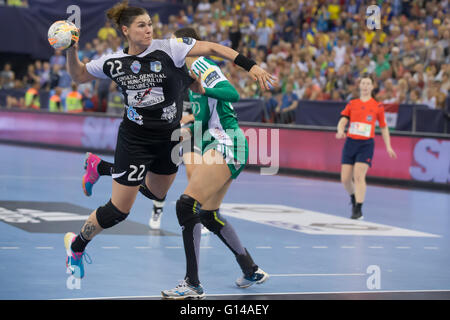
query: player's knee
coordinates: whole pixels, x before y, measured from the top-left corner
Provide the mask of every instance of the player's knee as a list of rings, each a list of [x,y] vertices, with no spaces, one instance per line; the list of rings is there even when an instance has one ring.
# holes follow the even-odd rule
[[[198,201],[188,195],[182,194],[179,199],[176,203],[176,210],[178,221],[180,226],[184,226],[194,224],[200,222],[199,212],[201,205]]]
[[[219,234],[221,229],[226,225],[226,220],[220,214],[219,209],[215,210],[205,210],[201,209],[199,214],[201,223],[210,231],[216,234]]]
[[[146,185],[141,184],[139,189],[140,193],[144,195],[146,197],[151,200],[155,200],[161,202],[165,201],[166,196],[165,196],[162,198],[160,198],[154,195],[149,189]]]
[[[111,199],[107,204],[103,206],[98,208],[96,212],[96,217],[98,222],[100,226],[104,229],[110,228],[124,220],[128,217],[128,213],[123,213],[112,204]]]

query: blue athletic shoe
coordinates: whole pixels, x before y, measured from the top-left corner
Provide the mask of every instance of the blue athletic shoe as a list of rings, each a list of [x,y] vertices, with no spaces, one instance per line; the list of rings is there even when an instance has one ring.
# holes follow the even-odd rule
[[[71,232],[67,232],[64,238],[64,243],[66,251],[67,256],[66,261],[66,265],[68,272],[72,274],[76,278],[81,279],[84,277],[84,273],[83,256],[87,264],[91,264],[92,262],[91,258],[84,252],[78,253],[72,251],[71,246],[72,242],[76,239],[76,234]]]

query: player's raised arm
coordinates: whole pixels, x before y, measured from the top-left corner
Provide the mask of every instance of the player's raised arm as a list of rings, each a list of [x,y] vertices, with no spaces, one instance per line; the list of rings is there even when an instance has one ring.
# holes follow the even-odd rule
[[[256,62],[246,57],[233,49],[216,43],[205,41],[196,41],[195,45],[192,48],[187,55],[191,57],[196,56],[209,56],[211,55],[216,56],[232,61],[237,65],[248,71],[255,81],[258,81],[261,88],[268,90],[270,90],[270,86],[276,86],[278,81],[276,77],[270,74],[266,71],[256,64]]]
[[[78,43],[66,50],[66,60],[67,70],[73,81],[77,83],[83,83],[97,79],[86,70],[86,65],[79,60],[78,53]]]

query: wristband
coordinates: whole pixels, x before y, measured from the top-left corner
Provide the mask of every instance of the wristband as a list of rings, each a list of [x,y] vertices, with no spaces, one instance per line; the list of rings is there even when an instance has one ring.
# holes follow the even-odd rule
[[[239,55],[235,58],[234,63],[239,66],[246,70],[248,72],[255,64],[256,66],[256,62],[251,59],[248,58],[241,54],[237,54]]]

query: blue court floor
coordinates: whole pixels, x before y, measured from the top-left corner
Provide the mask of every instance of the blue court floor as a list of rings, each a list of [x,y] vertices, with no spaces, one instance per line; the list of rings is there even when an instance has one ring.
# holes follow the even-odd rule
[[[266,283],[245,289],[238,289],[233,282],[240,276],[240,269],[232,254],[214,234],[201,236],[200,279],[208,295],[226,299],[236,297],[284,297],[299,298],[303,295],[378,292],[386,293],[435,292],[450,293],[450,194],[444,193],[368,185],[363,221],[350,220],[349,198],[339,182],[286,176],[267,176],[254,172],[243,172],[233,184],[224,200],[222,212],[233,226],[257,264],[272,276]],[[110,200],[111,177],[102,177],[94,187],[94,195],[88,198],[84,195],[81,187],[84,153],[0,145],[0,299],[160,298],[160,290],[172,288],[184,277],[185,263],[181,232],[175,213],[175,202],[182,193],[187,183],[184,167],[180,167],[179,173],[167,197],[161,231],[151,231],[148,226],[152,203],[140,194],[128,219],[116,227],[108,230],[96,237],[86,249],[93,262],[86,266],[86,277],[78,282],[66,273],[63,237],[67,231],[78,233],[89,212]],[[104,156],[106,160],[112,161],[112,156]]]

